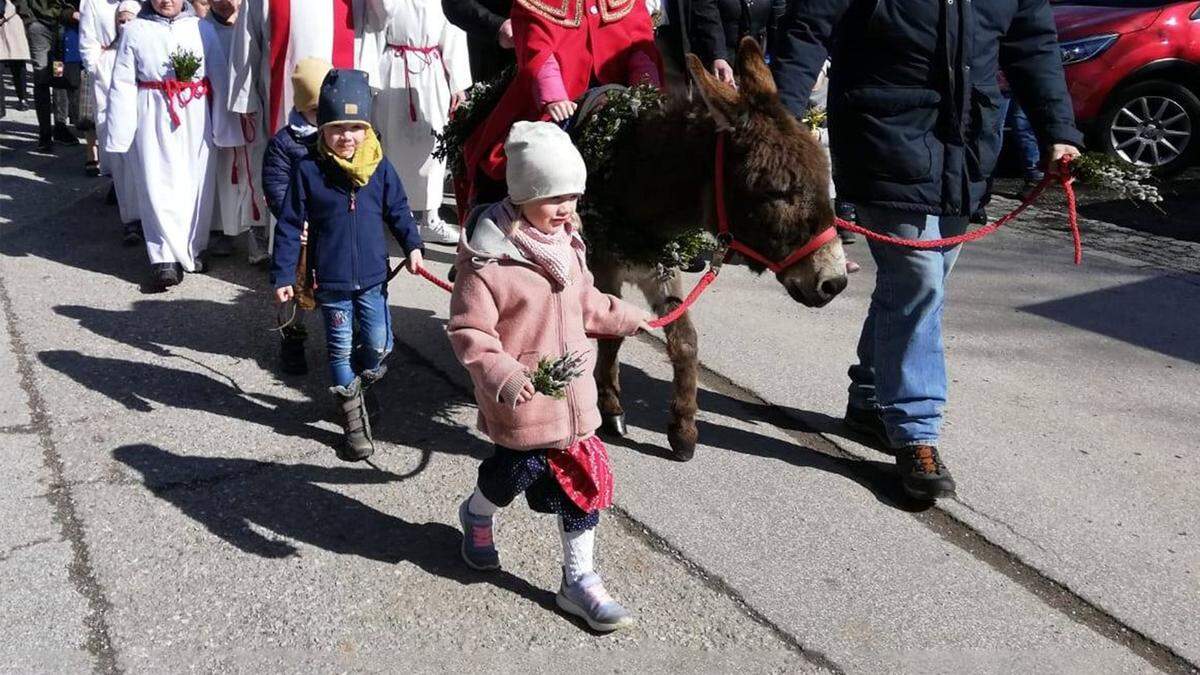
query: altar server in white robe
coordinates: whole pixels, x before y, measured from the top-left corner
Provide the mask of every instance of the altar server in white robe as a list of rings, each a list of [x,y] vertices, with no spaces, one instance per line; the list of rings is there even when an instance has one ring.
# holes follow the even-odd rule
[[[419,223],[422,240],[427,243],[458,244],[460,230],[454,225],[443,221],[437,213],[443,197],[446,169],[445,161],[432,157],[436,134],[442,131],[451,113],[464,99],[466,89],[472,84],[467,48],[466,34],[447,20],[443,12],[441,0],[385,0],[388,13],[386,46],[380,66],[383,87],[375,106],[376,122],[387,156],[397,171],[408,195],[410,206]]]
[[[243,0],[237,18],[229,60],[231,88],[229,106],[232,111],[251,115],[258,139],[268,140],[286,124],[293,96],[290,77],[299,61],[310,56],[331,63],[334,67],[366,71],[372,88],[379,89],[379,67],[386,14],[383,0]],[[251,230],[264,236],[251,238],[252,252],[266,258],[268,245],[273,239],[273,218],[268,215],[269,230]],[[262,154],[255,156],[255,180],[260,179]]]
[[[213,146],[230,147],[242,144],[242,133],[238,118],[229,112],[217,92],[227,91],[227,62],[212,26],[199,20],[185,0],[149,0],[136,20],[126,25],[119,46],[109,97],[106,151],[123,153],[132,147],[138,162],[140,209],[152,271],[151,283],[164,288],[181,282],[183,272],[202,272],[213,204],[214,176]],[[171,55],[186,51],[200,58],[199,68],[189,82],[178,79]]]
[[[209,250],[212,255],[222,256],[233,254],[233,237],[253,228],[259,228],[258,236],[251,235],[248,256],[249,262],[256,264],[266,260],[265,247],[268,209],[259,184],[259,171],[267,141],[250,118],[242,119],[243,145],[232,148],[219,148],[216,153],[216,197],[212,237]],[[231,52],[241,0],[219,0],[212,3],[209,13],[202,20],[212,24],[227,57]],[[223,95],[213,103],[226,104]]]
[[[112,177],[122,223],[126,225],[126,235],[130,243],[141,242],[141,226],[139,219],[136,165],[130,153],[109,153],[104,147],[107,134],[108,98],[116,59],[118,42],[121,32],[120,26],[133,20],[141,9],[141,2],[134,0],[84,0],[80,7],[80,48],[84,66],[91,71],[95,101],[95,120],[101,173]]]

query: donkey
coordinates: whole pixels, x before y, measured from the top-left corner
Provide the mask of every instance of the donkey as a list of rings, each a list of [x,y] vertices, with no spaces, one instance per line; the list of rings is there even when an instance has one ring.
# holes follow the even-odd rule
[[[693,54],[687,56],[687,66],[699,96],[675,97],[659,110],[644,111],[636,121],[629,143],[615,150],[612,194],[621,196],[622,226],[681,232],[701,222],[715,235],[720,232],[716,191],[722,190],[728,234],[717,240],[735,240],[768,261],[788,261],[787,267],[773,265],[777,280],[794,300],[810,307],[824,306],[848,285],[840,240],[834,235],[798,262],[791,255],[819,234],[829,234],[835,220],[828,188],[829,165],[826,155],[814,137],[781,105],[771,72],[756,41],[746,37],[739,46],[739,89],[735,90],[712,77]],[[665,328],[668,355],[674,370],[668,439],[675,459],[684,462],[693,456],[696,443],[698,343],[695,327],[687,313]],[[637,286],[660,315],[681,305],[685,289],[678,273],[664,279],[655,269],[635,266],[593,250],[590,257],[597,288],[619,296],[625,283]],[[599,341],[595,372],[604,433],[625,435],[618,360],[622,339],[603,339]],[[720,143],[723,147],[723,184],[717,185],[716,159]],[[769,266],[749,255],[745,262],[759,274]]]

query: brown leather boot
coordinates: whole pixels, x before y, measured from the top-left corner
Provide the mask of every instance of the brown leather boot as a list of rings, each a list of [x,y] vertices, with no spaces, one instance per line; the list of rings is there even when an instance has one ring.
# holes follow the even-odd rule
[[[371,456],[374,451],[370,428],[370,422],[364,401],[361,380],[356,379],[347,387],[335,386],[329,389],[334,395],[341,416],[344,433],[343,444],[336,449],[337,458],[350,462],[361,461]]]

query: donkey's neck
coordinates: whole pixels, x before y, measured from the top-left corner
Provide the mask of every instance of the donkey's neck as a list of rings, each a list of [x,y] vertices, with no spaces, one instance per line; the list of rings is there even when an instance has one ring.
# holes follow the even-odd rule
[[[618,177],[624,202],[623,211],[633,226],[650,228],[669,233],[682,232],[693,228],[698,224],[710,226],[712,208],[715,153],[715,126],[701,106],[673,105],[661,112],[644,116],[638,120],[632,144],[617,155],[614,176]]]

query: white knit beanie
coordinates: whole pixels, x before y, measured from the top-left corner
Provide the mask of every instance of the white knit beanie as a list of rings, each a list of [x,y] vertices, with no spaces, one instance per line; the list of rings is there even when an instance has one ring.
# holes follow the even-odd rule
[[[587,173],[583,158],[573,144],[567,133],[554,124],[547,122],[531,122],[521,121],[513,125],[505,144],[505,153],[507,158],[506,177],[510,198],[513,203],[520,204],[542,198],[585,193]]]

